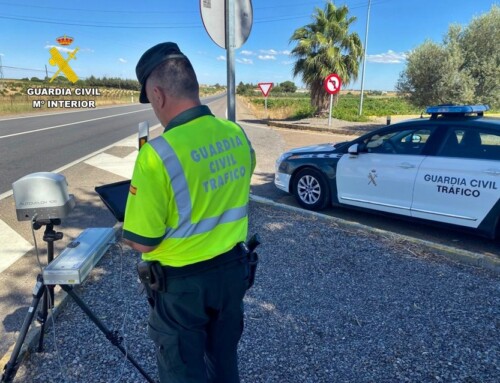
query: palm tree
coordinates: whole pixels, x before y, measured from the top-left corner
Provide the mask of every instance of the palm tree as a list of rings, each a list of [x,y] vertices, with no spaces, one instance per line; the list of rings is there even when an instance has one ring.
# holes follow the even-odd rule
[[[342,80],[343,85],[357,79],[359,68],[359,64],[363,55],[362,43],[357,33],[349,33],[349,27],[355,21],[357,17],[348,17],[348,6],[337,7],[329,0],[323,10],[316,8],[313,17],[314,21],[306,26],[296,29],[289,42],[297,41],[297,46],[291,51],[291,55],[297,59],[293,68],[293,76],[301,74],[303,82],[309,87],[311,94],[311,104],[317,113],[327,111],[329,95],[323,88],[323,81],[330,73],[336,73]]]

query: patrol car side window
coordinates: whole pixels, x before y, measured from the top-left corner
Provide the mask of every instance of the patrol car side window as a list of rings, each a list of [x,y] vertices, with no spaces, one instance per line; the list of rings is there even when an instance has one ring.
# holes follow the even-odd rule
[[[450,129],[438,154],[439,156],[494,160],[500,159],[500,132],[492,131],[474,127],[468,128],[452,128]]]
[[[420,129],[418,130],[407,130],[391,132],[382,135],[376,134],[365,140],[364,145],[366,152],[371,153],[398,154],[420,155],[424,147],[431,134],[431,129]]]

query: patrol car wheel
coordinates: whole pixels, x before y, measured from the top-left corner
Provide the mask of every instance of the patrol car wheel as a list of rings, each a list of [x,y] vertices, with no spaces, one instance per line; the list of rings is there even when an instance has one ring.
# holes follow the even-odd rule
[[[328,185],[322,174],[318,171],[314,169],[308,168],[309,169],[304,169],[298,172],[293,181],[293,194],[300,205],[304,208],[310,210],[320,210],[325,208],[329,201],[329,191]]]

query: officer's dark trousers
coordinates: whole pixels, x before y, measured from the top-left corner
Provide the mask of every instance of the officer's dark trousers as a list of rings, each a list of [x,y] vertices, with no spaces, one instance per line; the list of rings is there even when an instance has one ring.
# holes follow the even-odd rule
[[[198,272],[191,276],[167,278],[166,293],[154,293],[155,303],[150,312],[148,331],[156,346],[159,375],[161,383],[239,383],[237,352],[237,346],[243,330],[243,299],[248,283],[248,269],[246,260],[239,259]]]

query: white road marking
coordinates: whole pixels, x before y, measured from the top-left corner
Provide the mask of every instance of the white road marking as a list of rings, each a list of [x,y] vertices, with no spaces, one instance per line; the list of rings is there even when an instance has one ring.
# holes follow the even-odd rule
[[[102,153],[87,160],[84,163],[95,167],[112,173],[118,175],[127,179],[131,179],[135,162],[138,152],[139,151],[135,151],[123,158],[112,155],[106,153]]]
[[[25,254],[33,248],[33,246],[9,226],[5,222],[0,219],[0,242],[2,246],[0,253],[0,273],[6,269]]]
[[[101,153],[92,157],[84,162],[87,164],[123,177],[129,179],[131,179],[135,162],[139,150],[135,150],[135,151],[123,158],[105,153]],[[114,144],[113,146],[121,146],[138,148],[138,135],[132,135]],[[161,127],[161,123],[150,128],[150,132]]]
[[[145,111],[143,110],[137,110],[139,111],[134,111],[123,113],[102,117],[86,120],[68,123],[69,124],[64,124],[50,127],[42,128],[24,132],[10,134],[8,135],[0,136],[0,139],[29,134],[38,132],[42,131],[51,130],[59,128],[78,124],[95,121],[126,115]]]
[[[126,105],[117,105],[105,107],[101,107],[94,109],[83,109],[66,111],[60,112],[46,113],[34,114],[24,115],[2,119],[0,119],[0,122],[5,121],[28,118],[41,117],[51,117],[55,115],[58,115],[71,113],[86,112],[93,111],[111,109],[116,108],[120,108],[129,107],[137,104],[128,104]],[[151,109],[149,108],[143,108],[142,111]]]

